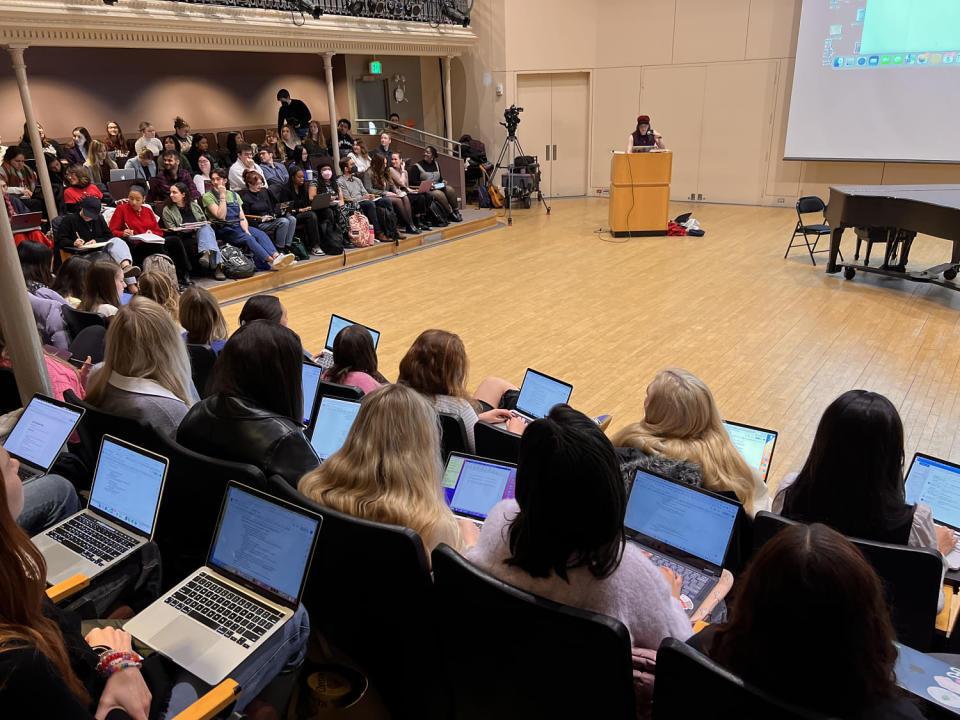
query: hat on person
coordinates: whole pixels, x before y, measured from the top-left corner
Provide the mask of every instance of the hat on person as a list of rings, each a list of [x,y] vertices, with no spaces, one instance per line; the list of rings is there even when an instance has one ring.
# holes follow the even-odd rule
[[[650,117],[647,115],[640,115],[637,119],[637,124],[650,124]]]
[[[101,210],[101,203],[100,199],[94,196],[85,196],[80,203],[82,213],[87,219],[92,219],[99,215]]]

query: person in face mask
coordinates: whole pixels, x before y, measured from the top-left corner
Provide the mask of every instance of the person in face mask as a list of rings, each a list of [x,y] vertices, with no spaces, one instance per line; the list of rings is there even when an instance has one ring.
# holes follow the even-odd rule
[[[79,126],[72,130],[73,140],[73,146],[66,149],[65,157],[67,165],[78,164],[82,165],[86,162],[89,152],[91,138],[88,131],[85,127]]]
[[[338,255],[343,253],[344,239],[339,227],[339,209],[342,205],[342,198],[335,183],[331,182],[332,175],[329,170],[329,166],[321,166],[320,179],[314,183],[306,180],[304,171],[298,167],[293,167],[289,172],[289,181],[284,185],[276,185],[271,188],[271,192],[281,203],[291,203],[290,210],[296,218],[298,230],[314,255]],[[331,200],[331,207],[312,209],[312,202],[318,193],[330,194]],[[325,168],[329,175],[324,179],[322,175]]]

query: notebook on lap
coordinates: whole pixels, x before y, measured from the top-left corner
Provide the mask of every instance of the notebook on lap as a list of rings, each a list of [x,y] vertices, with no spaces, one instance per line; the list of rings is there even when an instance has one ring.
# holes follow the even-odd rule
[[[333,350],[334,340],[341,330],[347,326],[360,324],[338,315],[332,313],[329,325],[324,349],[316,362],[325,369],[329,369],[333,364]],[[367,326],[367,329],[370,333],[373,341],[374,349],[376,349],[380,336],[380,332]]]
[[[528,368],[525,374],[516,403],[515,414],[528,422],[545,417],[555,405],[567,403],[572,393],[572,385]]]
[[[322,462],[339,449],[343,444],[360,408],[360,401],[323,396],[316,408],[315,415],[311,422],[308,434],[311,444]]]
[[[77,426],[84,413],[83,409],[36,393],[26,407],[3,444],[8,453],[20,462],[19,475],[23,483],[48,473],[64,445]]]
[[[722,422],[734,445],[747,463],[758,471],[766,484],[770,465],[778,435],[777,431],[725,420]]]
[[[955,464],[923,453],[915,453],[905,480],[906,503],[913,505],[919,502],[928,505],[931,509],[934,521],[960,532],[960,465]],[[946,562],[951,569],[960,569],[960,541],[957,546],[946,557]]]
[[[671,568],[683,577],[681,600],[688,616],[699,606],[718,582],[733,532],[740,504],[700,488],[674,481],[640,470],[636,474],[628,500],[624,523],[627,536],[651,554],[651,561],[656,565]]]
[[[33,542],[43,554],[47,565],[47,583],[54,585],[78,573],[93,578],[117,564],[152,539],[168,465],[167,459],[109,435],[103,435],[87,508],[33,538]]]
[[[460,453],[452,452],[448,457],[442,481],[445,499],[455,515],[473,520],[478,526],[482,525],[492,508],[501,500],[515,498],[516,464]]]
[[[234,482],[229,482],[206,564],[125,624],[124,629],[140,640],[210,685],[216,685],[253,653],[291,618],[299,604],[317,540],[322,517],[309,511]]]

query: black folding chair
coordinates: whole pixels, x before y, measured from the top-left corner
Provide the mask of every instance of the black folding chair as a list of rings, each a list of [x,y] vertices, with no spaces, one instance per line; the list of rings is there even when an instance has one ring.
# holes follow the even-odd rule
[[[216,354],[209,345],[187,343],[187,349],[191,365],[192,378],[196,389],[201,398],[207,397],[210,393],[210,382],[214,365],[216,360]]]
[[[467,453],[469,448],[465,426],[461,416],[454,414],[442,412],[438,413],[441,431],[441,456],[444,461],[451,452]]]
[[[820,237],[824,235],[830,235],[831,229],[827,223],[805,223],[803,215],[814,213],[824,213],[826,208],[822,199],[816,196],[805,196],[797,200],[796,207],[798,220],[783,258],[786,258],[792,248],[806,246],[812,263],[816,265],[814,254],[830,252],[828,249],[817,250],[816,247]],[[802,236],[803,242],[794,242],[798,236]],[[812,236],[813,244],[809,243]],[[841,252],[840,257],[842,262],[843,257]]]
[[[96,326],[106,327],[106,318],[98,313],[81,311],[75,309],[68,304],[60,305],[60,311],[66,327],[69,338],[71,341],[78,335],[80,331],[87,327]]]
[[[483,457],[501,460],[512,463],[517,463],[519,457],[520,441],[520,436],[506,430],[479,420],[474,427],[475,443],[477,454]]]

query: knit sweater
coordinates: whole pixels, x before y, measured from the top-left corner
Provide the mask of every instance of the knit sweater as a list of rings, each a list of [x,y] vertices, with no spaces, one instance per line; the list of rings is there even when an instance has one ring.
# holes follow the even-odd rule
[[[627,627],[634,647],[657,648],[664,637],[671,636],[685,641],[692,633],[691,625],[678,600],[671,596],[669,585],[662,574],[637,546],[630,542],[626,543],[621,562],[611,575],[597,579],[583,566],[567,571],[569,582],[553,574],[546,578],[534,578],[522,569],[504,562],[511,556],[509,545],[509,525],[519,512],[519,507],[515,500],[503,500],[492,509],[480,533],[477,544],[465,555],[470,561],[500,579],[527,591],[560,603],[604,614],[620,620]]]

